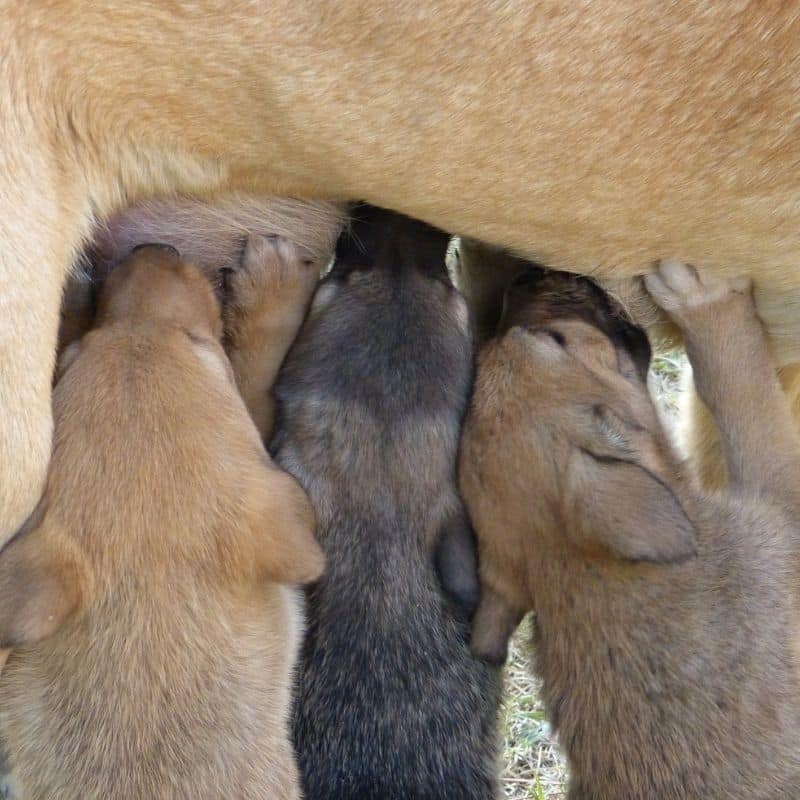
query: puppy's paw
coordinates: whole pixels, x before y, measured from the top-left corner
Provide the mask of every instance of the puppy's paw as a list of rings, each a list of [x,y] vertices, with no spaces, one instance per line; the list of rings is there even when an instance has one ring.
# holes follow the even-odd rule
[[[308,257],[298,245],[282,237],[252,234],[248,237],[239,268],[232,271],[228,278],[226,305],[226,322],[234,328],[247,327],[247,322],[260,320],[270,316],[279,315],[284,308],[305,307],[309,300],[319,279],[320,267]]]
[[[726,279],[707,274],[702,275],[692,266],[679,261],[665,260],[660,262],[657,272],[645,276],[645,284],[650,295],[657,304],[672,316],[681,327],[697,314],[712,313],[714,307],[731,300],[740,300],[751,304],[749,278]]]

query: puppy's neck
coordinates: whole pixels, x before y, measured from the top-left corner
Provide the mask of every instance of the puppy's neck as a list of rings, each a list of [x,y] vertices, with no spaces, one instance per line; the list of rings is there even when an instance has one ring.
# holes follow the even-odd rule
[[[176,333],[182,333],[191,342],[207,346],[220,345],[220,338],[217,331],[213,329],[206,319],[172,313],[165,313],[160,316],[128,314],[117,319],[112,317],[104,319],[96,330],[114,337],[123,337],[132,340],[144,340],[156,338],[172,337]]]

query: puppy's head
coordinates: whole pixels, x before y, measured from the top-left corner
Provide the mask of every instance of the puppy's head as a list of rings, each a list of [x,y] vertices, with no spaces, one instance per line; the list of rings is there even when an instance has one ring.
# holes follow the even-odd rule
[[[536,575],[544,559],[552,555],[567,565],[572,558],[603,563],[638,562],[667,563],[685,559],[695,552],[695,532],[679,501],[677,467],[646,386],[650,349],[646,336],[592,281],[575,275],[532,268],[510,286],[496,338],[481,353],[473,407],[465,430],[461,464],[462,488],[479,537],[482,571],[494,593],[506,594],[516,616],[534,605]],[[474,635],[485,654],[503,655],[506,642],[493,642],[486,628],[502,628],[493,622],[482,623],[479,614]]]
[[[317,308],[335,296],[345,293],[354,299],[350,303],[377,307],[386,298],[401,298],[405,307],[417,309],[418,322],[423,319],[428,320],[428,339],[446,339],[451,331],[462,337],[469,333],[468,314],[465,300],[455,288],[448,273],[446,257],[451,235],[419,220],[391,211],[364,204],[354,207],[350,227],[338,238],[333,267],[314,301]]]
[[[124,320],[132,322],[153,321],[159,320],[179,325],[201,336],[219,339],[223,333],[220,306],[209,283],[197,267],[183,260],[175,249],[167,245],[143,245],[138,247],[110,273],[100,292],[96,324],[100,326]]]
[[[473,358],[471,325],[466,303],[449,278],[446,263],[450,234],[400,214],[364,204],[355,207],[350,227],[338,239],[333,267],[317,289],[309,314],[290,358],[282,371],[285,385],[318,384],[345,386],[350,398],[379,416],[390,416],[395,426],[398,415],[417,414],[424,410],[447,416],[461,416],[471,377]],[[279,398],[284,387],[278,386]]]
[[[597,359],[600,370],[597,374],[598,381],[603,379],[602,367],[609,368],[635,383],[645,384],[651,356],[650,344],[644,331],[629,320],[621,307],[591,280],[577,275],[532,266],[514,280],[506,293],[503,313],[499,325],[499,336],[516,327],[536,337],[543,336],[546,342],[558,344],[563,352],[572,354],[586,365]],[[561,366],[569,372],[569,362],[563,359]],[[541,349],[534,347],[534,358]]]
[[[359,204],[352,210],[350,227],[337,240],[333,270],[334,274],[343,275],[356,271],[362,272],[376,270],[390,271],[399,274],[406,272],[416,273],[438,280],[449,280],[446,265],[446,258],[450,235],[421,221],[396,212],[366,204]]]

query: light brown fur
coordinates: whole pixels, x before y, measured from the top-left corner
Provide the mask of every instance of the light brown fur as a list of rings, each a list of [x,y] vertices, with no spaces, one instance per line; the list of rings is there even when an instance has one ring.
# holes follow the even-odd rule
[[[683,375],[679,396],[679,412],[677,422],[678,444],[682,453],[687,457],[692,468],[708,488],[715,489],[725,487],[727,480],[726,469],[722,446],[717,428],[712,416],[698,395],[692,380],[691,371]],[[795,364],[779,368],[777,374],[796,419],[800,408],[800,365]]]
[[[187,3],[51,0],[22,3],[0,3],[0,95],[4,111],[0,124],[0,281],[3,285],[0,394],[0,537],[7,538],[26,517],[40,496],[51,445],[50,387],[61,289],[70,264],[95,221],[140,198],[183,191],[209,199],[227,191],[335,198],[361,198],[536,258],[607,278],[638,276],[655,257],[676,256],[704,264],[710,273],[752,273],[762,317],[776,340],[781,363],[799,361],[800,223],[796,170],[800,155],[794,110],[800,78],[800,15],[794,4],[688,2],[679,7],[654,0],[576,5],[560,0],[490,4],[462,1],[312,4],[285,0],[237,5],[208,0]]]
[[[234,382],[234,372],[220,344],[224,324],[210,284],[195,267],[162,250],[147,248],[136,252],[111,274],[101,294],[96,327],[62,354],[54,395],[55,443],[44,498],[28,525],[0,553],[0,646],[14,648],[0,677],[3,733],[25,800],[113,800],[117,798],[296,800],[300,795],[288,727],[291,674],[302,630],[302,599],[291,585],[317,579],[324,559],[313,535],[314,514],[299,484],[272,464]],[[282,313],[299,315],[311,291],[298,292],[287,274],[308,272],[297,250],[286,242],[252,238],[230,285],[235,304],[226,321],[240,331],[280,299]],[[273,340],[269,331],[258,342],[278,362],[288,346],[284,330]],[[268,391],[274,374],[249,375],[240,362],[237,376]]]
[[[731,797],[791,800],[800,785],[800,654],[797,624],[800,596],[800,441],[746,286],[703,277],[681,264],[669,263],[647,281],[654,296],[684,331],[699,390],[721,430],[730,485],[724,492],[706,493],[683,474],[646,389],[645,340],[623,319],[621,310],[588,283],[558,274],[518,282],[511,288],[499,334],[480,353],[474,400],[464,428],[459,481],[479,542],[482,599],[474,620],[472,647],[487,658],[503,659],[508,638],[524,611],[535,611],[535,660],[548,710],[570,763],[570,800],[726,800]]]

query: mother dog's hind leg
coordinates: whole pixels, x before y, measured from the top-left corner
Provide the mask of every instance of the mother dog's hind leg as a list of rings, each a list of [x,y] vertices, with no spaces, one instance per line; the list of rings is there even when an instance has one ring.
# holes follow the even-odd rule
[[[89,220],[88,203],[80,198],[79,183],[59,167],[47,145],[38,146],[31,134],[6,113],[0,124],[0,547],[4,544],[26,519],[41,496],[52,445],[51,386],[58,329],[61,293],[72,259]]]
[[[724,487],[727,483],[727,474],[720,435],[712,416],[698,395],[690,376],[688,374],[681,393],[680,406],[679,442],[681,450],[689,459],[693,469],[705,487],[715,489]],[[800,364],[791,364],[777,368],[777,374],[790,406],[794,419],[800,431]]]

